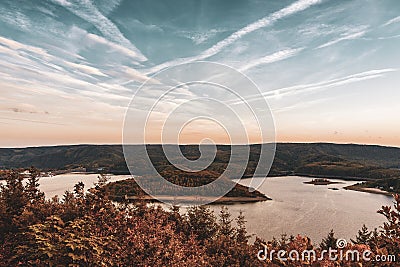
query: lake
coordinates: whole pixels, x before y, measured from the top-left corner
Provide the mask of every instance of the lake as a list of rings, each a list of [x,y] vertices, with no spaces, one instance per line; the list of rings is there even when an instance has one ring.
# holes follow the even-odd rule
[[[322,238],[326,236],[331,229],[335,231],[336,237],[350,240],[365,223],[371,230],[381,225],[385,221],[384,217],[376,212],[383,205],[392,205],[393,197],[382,195],[346,190],[342,188],[358,182],[354,181],[345,181],[330,179],[341,184],[321,185],[303,184],[312,178],[289,176],[287,177],[267,178],[263,184],[258,190],[270,197],[273,201],[229,205],[231,213],[236,216],[243,209],[246,218],[248,231],[258,236],[269,240],[273,237],[280,237],[281,233],[306,235],[318,244]],[[248,185],[251,179],[242,179],[241,184]],[[328,189],[334,187],[340,189],[336,191]],[[216,212],[219,207],[212,207]]]
[[[39,181],[39,189],[44,192],[47,199],[49,199],[57,195],[61,198],[67,190],[71,191],[74,189],[74,185],[82,181],[85,185],[86,190],[94,186],[94,185],[98,180],[98,174],[74,173],[65,174],[48,177],[41,177]],[[127,179],[132,177],[129,175],[120,175],[118,176],[109,176],[110,178],[109,182]],[[4,184],[5,182],[3,179],[0,183]]]
[[[364,223],[371,229],[380,226],[384,221],[384,217],[376,212],[383,205],[392,205],[392,198],[384,195],[344,190],[343,187],[356,183],[356,181],[345,181],[330,179],[341,184],[321,185],[303,184],[312,178],[289,176],[286,177],[267,178],[259,190],[273,199],[264,202],[228,205],[229,210],[235,218],[241,209],[244,213],[247,221],[247,232],[269,240],[273,237],[280,237],[281,233],[307,235],[315,242],[319,243],[322,238],[326,236],[331,229],[335,231],[336,237],[348,240],[354,236]],[[66,190],[73,190],[74,185],[81,180],[87,188],[92,187],[97,180],[97,174],[65,174],[52,177],[44,177],[40,179],[40,189],[45,192],[47,199],[56,195],[62,196]],[[131,176],[111,176],[111,181],[123,180]],[[221,205],[212,205],[211,209],[218,213]],[[244,179],[239,182],[244,185],[248,185],[251,179]],[[340,189],[336,191],[328,189],[333,187]]]

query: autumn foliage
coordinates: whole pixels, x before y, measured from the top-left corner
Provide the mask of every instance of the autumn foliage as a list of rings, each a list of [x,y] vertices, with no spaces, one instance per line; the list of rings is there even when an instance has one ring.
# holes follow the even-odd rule
[[[216,215],[204,206],[190,207],[184,215],[176,206],[167,211],[157,206],[150,206],[140,202],[135,204],[124,203],[116,204],[108,199],[102,188],[104,180],[100,179],[95,188],[88,193],[82,183],[77,184],[72,192],[66,192],[61,199],[55,198],[46,201],[43,193],[38,190],[38,172],[32,169],[30,177],[26,183],[18,172],[12,172],[6,175],[6,184],[0,187],[0,266],[7,266],[397,266],[393,263],[371,263],[367,262],[360,264],[348,261],[331,261],[327,259],[318,262],[304,261],[282,261],[276,257],[271,260],[260,261],[257,257],[257,253],[264,248],[289,251],[294,250],[302,251],[314,248],[320,254],[322,247],[313,244],[309,238],[300,236],[294,237],[283,236],[278,240],[265,241],[257,238],[251,244],[245,225],[245,218],[242,213],[238,218],[233,218],[225,207]],[[393,254],[400,260],[400,197],[396,196],[395,207],[384,207],[379,212],[386,217],[387,221],[380,230],[371,233],[366,230],[360,232],[356,241],[343,249],[371,250],[373,254]],[[324,241],[333,242],[335,237],[332,235]]]

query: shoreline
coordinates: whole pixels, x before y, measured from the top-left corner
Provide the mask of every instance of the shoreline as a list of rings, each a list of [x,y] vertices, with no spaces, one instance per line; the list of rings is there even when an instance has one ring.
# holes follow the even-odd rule
[[[225,196],[213,201],[214,197],[194,196],[177,196],[179,197],[165,195],[161,196],[158,196],[158,199],[152,198],[154,197],[148,195],[139,197],[135,196],[126,196],[125,194],[124,200],[133,201],[133,202],[142,200],[146,202],[164,202],[162,201],[173,203],[174,201],[179,202],[186,204],[197,203],[195,202],[207,200],[209,198],[212,202],[208,205],[219,204],[228,204],[249,203],[253,203],[263,201],[268,201],[273,199],[266,196],[262,197],[261,196],[253,197],[227,197]],[[121,199],[121,197],[115,197],[113,200],[119,202]]]
[[[313,181],[302,182],[305,184],[310,184],[318,186],[319,185],[326,185],[337,184],[341,184],[341,182],[334,182],[327,180],[329,181],[317,181],[311,180]]]
[[[291,174],[268,176],[267,175],[266,179],[271,178],[277,178],[289,176],[294,176],[312,178],[325,178],[346,181],[352,180],[353,181],[362,181],[375,180],[370,178],[352,177],[341,177],[329,175],[318,175],[295,173],[291,173]],[[267,196],[264,197],[223,197],[213,202],[217,204],[252,203],[262,201],[273,200]],[[375,188],[363,187],[356,184],[343,187],[343,189],[361,192],[391,196],[397,193],[392,193],[382,190]],[[54,175],[55,176],[59,175],[72,174],[78,174],[82,175],[99,174],[95,172],[68,172]],[[258,177],[249,177],[245,176],[241,178],[239,178],[244,180],[249,179],[256,178]],[[111,172],[106,175],[121,176],[125,174],[115,174]],[[157,201],[149,196],[146,196],[152,199],[146,199],[147,202]],[[165,196],[167,201],[173,200],[173,197],[169,196]],[[197,202],[194,200],[190,200],[190,199],[186,202]],[[303,182],[306,184],[312,184],[314,183],[308,182]],[[336,184],[339,182],[333,182],[330,184]],[[5,179],[0,178],[0,181],[4,181]]]
[[[360,177],[345,177],[329,176],[329,177],[320,175],[316,175],[294,174],[289,174],[291,175],[277,176],[268,176],[267,179],[270,178],[279,178],[287,176],[295,177],[294,176],[309,178],[324,178],[340,180],[345,181],[366,181],[373,180],[375,179],[367,178],[364,179]],[[359,186],[357,183],[355,184],[343,187],[344,190],[348,190],[361,192],[374,194],[378,194],[392,197],[394,193],[375,188],[371,188]],[[307,182],[303,182],[306,184],[312,184],[314,183]],[[340,184],[340,182],[333,182],[333,184]],[[245,178],[241,178],[244,179],[251,179],[251,177],[247,177]]]
[[[311,178],[319,178],[334,179],[346,181],[352,180],[350,181],[367,181],[374,180],[376,179],[368,178],[358,177],[344,176],[326,175],[319,175],[309,174],[297,173],[293,173],[295,174],[285,175],[286,176],[297,176]]]
[[[376,194],[378,194],[393,197],[393,194],[395,194],[395,193],[391,193],[387,191],[382,190],[377,188],[372,188],[360,186],[356,184],[354,185],[349,185],[351,186],[342,187],[344,188],[342,189],[355,191],[362,192]]]
[[[242,180],[256,178],[267,178],[265,179],[272,178],[293,177],[314,178],[322,178],[338,180],[345,181],[358,181],[362,182],[367,181],[373,181],[377,179],[369,178],[358,177],[344,176],[324,175],[303,174],[301,173],[292,173],[288,174],[276,175],[266,176],[268,177],[262,176],[244,176],[240,178],[235,178],[231,180],[238,180],[238,179]]]

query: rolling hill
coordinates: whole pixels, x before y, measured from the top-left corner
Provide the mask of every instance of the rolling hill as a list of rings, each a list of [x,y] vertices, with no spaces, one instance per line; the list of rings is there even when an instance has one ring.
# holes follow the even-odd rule
[[[274,162],[270,174],[272,176],[294,174],[317,176],[346,177],[367,179],[396,178],[400,177],[400,148],[366,145],[319,143],[278,143]],[[100,167],[114,173],[126,173],[127,169],[121,145],[73,145],[71,146],[37,147],[25,148],[0,148],[0,168],[6,169],[15,168],[24,168],[32,166],[45,170],[57,170],[84,167],[95,172]],[[147,149],[151,159],[158,170],[162,171],[166,169],[173,168],[165,157],[161,145],[148,145]],[[212,171],[222,171],[229,160],[231,147],[227,145],[218,145],[216,158],[208,169]],[[261,145],[250,145],[250,158],[245,175],[251,176],[257,163]],[[183,154],[190,159],[195,159],[199,157],[199,150],[197,145],[185,145],[180,147]]]

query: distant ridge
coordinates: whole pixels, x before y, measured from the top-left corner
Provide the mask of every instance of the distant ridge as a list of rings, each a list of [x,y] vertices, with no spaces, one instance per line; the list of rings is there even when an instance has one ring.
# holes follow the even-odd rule
[[[278,143],[275,160],[270,175],[301,174],[315,176],[333,176],[371,178],[375,179],[391,177],[400,177],[400,148],[373,145],[320,143]],[[128,173],[121,145],[64,145],[60,146],[30,147],[26,148],[0,148],[0,168],[24,168],[32,166],[42,169],[66,169],[80,167],[84,167],[90,170],[96,170],[102,168],[115,173]],[[161,145],[149,145],[148,150],[156,167],[162,169],[169,168],[168,162],[163,155]],[[230,145],[218,145],[218,151],[215,163],[212,164],[212,170],[223,170],[230,155]],[[250,145],[251,156],[246,175],[251,175],[257,163],[260,145]],[[181,150],[186,156],[194,158],[199,156],[198,145],[181,145]]]

